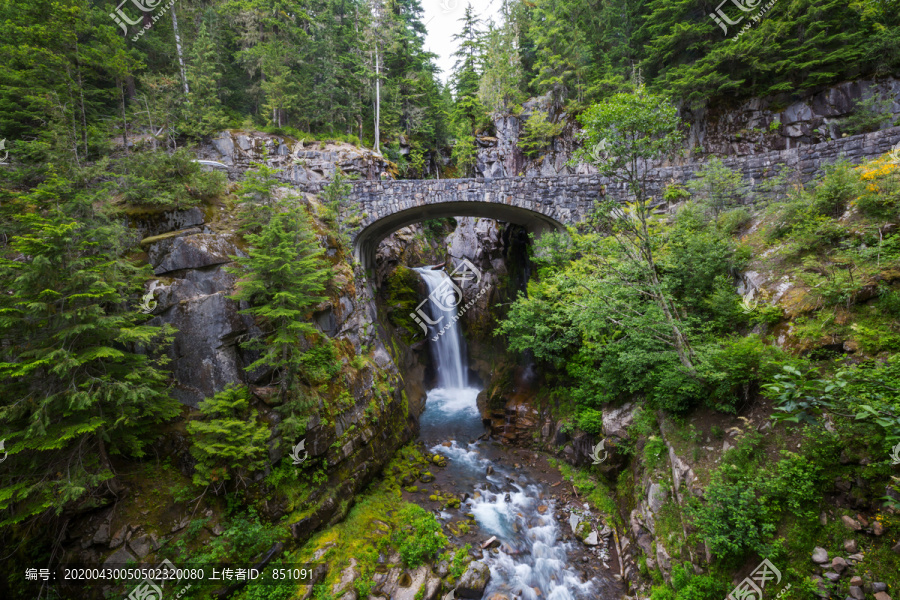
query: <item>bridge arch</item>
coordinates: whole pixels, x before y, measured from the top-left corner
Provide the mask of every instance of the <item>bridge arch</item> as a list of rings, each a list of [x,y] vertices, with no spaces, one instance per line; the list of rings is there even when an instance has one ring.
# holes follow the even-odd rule
[[[360,181],[354,183],[349,202],[358,209],[361,219],[358,232],[353,237],[354,254],[364,268],[373,267],[377,247],[381,240],[400,228],[425,220],[449,217],[480,217],[503,221],[523,226],[530,232],[539,234],[548,231],[565,231],[565,226],[581,221],[589,211],[601,188],[599,177],[569,177],[426,180]]]
[[[354,254],[364,268],[374,267],[376,250],[380,242],[392,233],[406,226],[427,220],[454,217],[478,217],[507,222],[523,226],[531,233],[541,234],[547,231],[565,231],[565,225],[553,218],[532,210],[516,206],[483,202],[439,202],[405,209],[388,215],[373,222],[359,232],[354,240]]]

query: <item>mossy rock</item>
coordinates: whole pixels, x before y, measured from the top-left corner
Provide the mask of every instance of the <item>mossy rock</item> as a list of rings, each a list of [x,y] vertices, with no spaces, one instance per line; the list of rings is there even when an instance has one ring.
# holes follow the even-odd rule
[[[587,521],[582,521],[577,525],[575,532],[576,537],[580,540],[585,540],[590,534],[592,530],[591,524]]]
[[[448,463],[448,459],[441,455],[435,455],[432,459],[433,464],[439,467],[446,467]]]

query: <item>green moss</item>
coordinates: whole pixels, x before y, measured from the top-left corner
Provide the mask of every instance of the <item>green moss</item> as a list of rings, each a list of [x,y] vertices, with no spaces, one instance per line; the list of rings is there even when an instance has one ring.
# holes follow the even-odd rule
[[[419,278],[415,271],[399,264],[388,277],[385,283],[384,291],[386,298],[386,306],[388,320],[391,324],[401,330],[401,338],[408,345],[416,342],[421,330],[409,314],[416,312],[416,308],[421,301],[419,293]]]

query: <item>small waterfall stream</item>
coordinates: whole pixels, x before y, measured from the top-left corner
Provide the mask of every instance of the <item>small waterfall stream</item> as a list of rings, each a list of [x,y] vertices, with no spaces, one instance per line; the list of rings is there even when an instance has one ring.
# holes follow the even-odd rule
[[[544,485],[532,480],[519,469],[513,469],[485,456],[490,447],[489,443],[477,441],[485,432],[476,401],[480,389],[469,384],[465,342],[457,323],[456,307],[461,298],[449,299],[456,291],[445,271],[425,267],[416,269],[428,287],[432,314],[429,338],[436,371],[437,386],[428,392],[425,410],[420,421],[420,437],[433,452],[442,454],[450,459],[445,472],[458,493],[467,492],[468,498],[458,510],[461,514],[472,513],[481,531],[482,539],[497,536],[499,547],[482,550],[482,560],[491,568],[491,579],[484,593],[483,599],[530,600],[585,600],[603,597],[609,582],[591,577],[571,565],[572,544],[563,541],[555,501]],[[451,513],[442,513],[442,518],[452,518]]]

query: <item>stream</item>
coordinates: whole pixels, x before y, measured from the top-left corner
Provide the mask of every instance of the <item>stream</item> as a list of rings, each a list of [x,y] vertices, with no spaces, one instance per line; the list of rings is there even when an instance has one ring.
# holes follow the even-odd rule
[[[436,371],[436,386],[427,393],[426,408],[420,419],[420,439],[432,453],[439,453],[450,459],[441,477],[451,488],[468,496],[458,511],[448,510],[440,515],[446,522],[454,512],[474,514],[481,541],[496,535],[499,547],[482,550],[475,545],[492,574],[482,598],[494,600],[575,600],[616,597],[617,584],[608,575],[600,575],[596,564],[586,568],[587,563],[601,560],[583,549],[580,542],[564,541],[568,522],[560,519],[560,504],[545,484],[536,480],[537,474],[519,464],[509,465],[497,448],[498,444],[480,440],[486,432],[476,401],[480,388],[469,383],[465,341],[458,326],[445,327],[456,320],[456,307],[446,299],[454,294],[453,282],[444,271],[425,267],[416,269],[428,287],[433,323],[430,327],[429,338]]]

